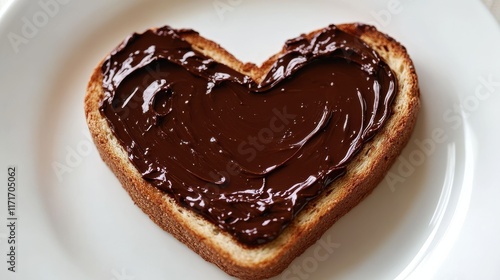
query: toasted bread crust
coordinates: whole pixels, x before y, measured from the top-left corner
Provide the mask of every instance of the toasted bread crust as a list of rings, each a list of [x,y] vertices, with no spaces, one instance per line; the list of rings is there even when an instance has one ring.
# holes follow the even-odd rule
[[[102,86],[101,62],[95,69],[89,82],[85,99],[85,113],[90,131],[101,157],[111,169],[136,204],[156,223],[205,259],[215,264],[229,274],[242,279],[261,279],[274,276],[286,269],[290,262],[318,240],[325,231],[369,194],[383,178],[408,141],[416,121],[420,105],[417,77],[413,64],[404,47],[393,39],[381,33],[371,26],[352,24],[343,24],[336,26],[344,31],[359,37],[376,50],[394,72],[398,81],[398,92],[393,105],[393,114],[384,126],[370,142],[366,143],[360,153],[356,155],[348,166],[346,175],[337,180],[318,197],[307,205],[277,239],[269,243],[256,247],[248,247],[239,243],[231,236],[193,212],[180,206],[172,199],[145,181],[128,159],[127,154],[113,134],[106,119],[100,114],[99,107],[104,94]],[[194,33],[187,32],[182,35],[196,49],[208,56],[260,81],[278,57],[284,50],[268,59],[260,68],[250,63],[246,64],[238,60],[217,44]],[[310,38],[321,29],[307,34]]]

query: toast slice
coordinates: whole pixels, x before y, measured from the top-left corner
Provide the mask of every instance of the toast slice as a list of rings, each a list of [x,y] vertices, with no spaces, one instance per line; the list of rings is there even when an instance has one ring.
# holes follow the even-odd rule
[[[282,272],[299,255],[318,240],[324,232],[372,191],[383,178],[408,141],[416,121],[420,105],[417,77],[413,64],[405,48],[395,40],[378,31],[374,27],[360,24],[341,24],[338,28],[363,40],[382,57],[394,73],[398,83],[398,92],[393,103],[393,113],[382,129],[362,149],[352,160],[347,167],[347,173],[335,181],[323,192],[303,209],[274,241],[254,247],[242,245],[233,237],[194,212],[181,206],[174,200],[144,180],[129,160],[127,153],[113,133],[107,121],[101,114],[99,108],[104,95],[102,84],[101,63],[96,67],[89,82],[85,99],[85,113],[91,134],[101,156],[117,177],[132,199],[153,221],[197,253],[206,260],[215,264],[227,273],[242,279],[260,279],[272,277]],[[182,36],[194,49],[215,60],[251,77],[256,81],[261,81],[284,50],[268,59],[261,67],[248,63],[241,62],[217,44],[194,33],[185,32]],[[305,35],[309,38],[322,30],[317,30]]]

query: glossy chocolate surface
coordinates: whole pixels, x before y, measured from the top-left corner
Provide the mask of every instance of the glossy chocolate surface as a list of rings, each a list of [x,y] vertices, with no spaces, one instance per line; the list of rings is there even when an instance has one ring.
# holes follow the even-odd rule
[[[187,30],[177,30],[166,27],[131,35],[107,57],[102,66],[104,97],[100,110],[108,121],[115,135],[128,153],[129,159],[147,181],[176,199],[182,206],[191,209],[231,234],[242,243],[251,246],[262,244],[275,239],[309,201],[315,198],[334,180],[346,172],[346,166],[367,141],[378,131],[391,114],[391,105],[397,90],[396,78],[384,61],[365,42],[331,25],[308,40],[304,35],[286,42],[286,53],[279,57],[260,84],[248,77],[194,50],[181,36]]]

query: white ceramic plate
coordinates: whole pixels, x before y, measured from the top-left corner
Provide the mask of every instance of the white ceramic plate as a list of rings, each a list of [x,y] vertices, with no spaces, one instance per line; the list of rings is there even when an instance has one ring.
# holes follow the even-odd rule
[[[419,77],[423,104],[415,132],[409,144],[386,178],[373,194],[326,232],[321,241],[295,260],[279,279],[500,279],[499,182],[498,178],[500,102],[500,28],[479,1],[284,1],[217,0],[213,1],[120,1],[18,0],[5,7],[0,16],[0,179],[0,259],[7,259],[10,252],[7,205],[7,168],[15,165],[17,178],[16,209],[16,273],[9,272],[6,261],[0,262],[0,279],[231,279],[213,265],[206,262],[156,226],[137,208],[99,157],[89,137],[83,114],[83,99],[88,78],[95,65],[129,33],[167,24],[174,27],[191,28],[218,42],[244,61],[261,62],[280,48],[286,39],[330,24],[356,21],[372,23],[404,44],[414,60]]]

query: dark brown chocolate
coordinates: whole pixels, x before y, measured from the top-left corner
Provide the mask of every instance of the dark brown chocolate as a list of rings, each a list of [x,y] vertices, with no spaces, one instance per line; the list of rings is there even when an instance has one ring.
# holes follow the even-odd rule
[[[305,35],[288,41],[285,46],[286,52],[279,57],[260,84],[248,77],[196,51],[180,36],[182,31],[165,27],[130,36],[107,57],[102,66],[104,97],[100,110],[108,121],[114,133],[127,152],[132,163],[149,183],[171,196],[181,205],[198,213],[245,244],[251,246],[262,244],[275,239],[309,201],[315,198],[333,181],[346,172],[346,166],[367,140],[373,137],[390,116],[392,101],[397,92],[396,78],[384,61],[363,41],[331,25],[308,40]]]

